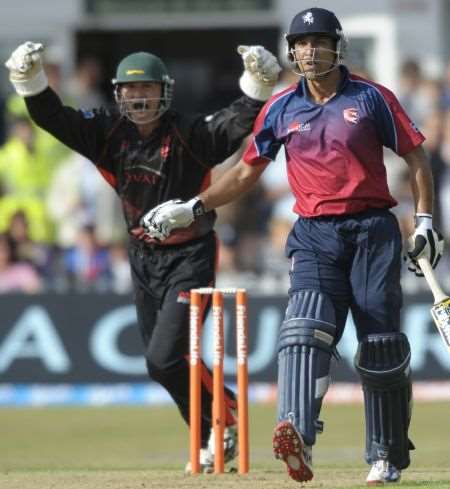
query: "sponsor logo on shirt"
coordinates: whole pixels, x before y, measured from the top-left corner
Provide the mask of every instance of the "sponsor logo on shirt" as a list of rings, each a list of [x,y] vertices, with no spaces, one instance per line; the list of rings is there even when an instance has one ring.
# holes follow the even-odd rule
[[[82,109],[81,110],[82,114],[84,119],[90,119],[94,118],[95,115],[93,111],[92,110]]]
[[[309,122],[305,123],[303,123],[295,121],[289,125],[287,132],[287,134],[289,134],[293,132],[302,132],[309,131],[311,130],[311,126]]]
[[[310,25],[314,23],[314,18],[312,12],[309,11],[302,17],[305,24],[309,24]]]
[[[354,108],[348,108],[343,110],[343,116],[345,121],[350,123],[353,124],[357,124],[359,121],[359,114],[358,109]]]

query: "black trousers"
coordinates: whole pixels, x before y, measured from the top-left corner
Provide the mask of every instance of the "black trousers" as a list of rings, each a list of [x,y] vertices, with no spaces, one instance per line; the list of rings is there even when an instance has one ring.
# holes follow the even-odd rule
[[[215,270],[218,246],[215,234],[211,232],[202,238],[180,245],[155,247],[135,242],[131,243],[129,252],[138,322],[145,349],[146,364],[150,378],[165,387],[177,405],[184,420],[189,424],[189,292],[191,288],[213,286],[215,281]],[[210,370],[203,363],[202,382],[202,446],[206,446],[211,428],[212,378]],[[226,388],[225,396],[227,425],[235,423],[231,410],[237,406],[234,393]],[[205,317],[210,308],[210,297],[205,296],[203,315]]]

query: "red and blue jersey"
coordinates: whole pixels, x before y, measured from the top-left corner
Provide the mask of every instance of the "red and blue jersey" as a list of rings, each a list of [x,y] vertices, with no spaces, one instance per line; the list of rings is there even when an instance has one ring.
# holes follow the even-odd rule
[[[389,192],[386,171],[383,160],[383,147],[388,147],[400,156],[405,155],[421,144],[425,139],[409,118],[392,92],[380,85],[349,73],[345,67],[341,66],[341,80],[336,95],[324,104],[317,104],[309,97],[305,79],[273,96],[265,105],[254,124],[253,137],[244,155],[244,160],[247,164],[256,165],[273,160],[281,147],[285,150],[289,183],[296,200],[294,211],[304,217],[351,214],[361,212],[370,208],[389,208],[395,206],[396,202]]]

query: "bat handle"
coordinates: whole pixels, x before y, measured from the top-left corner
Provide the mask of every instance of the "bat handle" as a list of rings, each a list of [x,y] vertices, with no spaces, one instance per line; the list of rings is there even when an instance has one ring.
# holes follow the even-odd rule
[[[434,303],[436,304],[447,298],[447,296],[437,281],[435,274],[430,263],[428,259],[424,257],[417,259],[419,265],[430,288],[434,297]]]

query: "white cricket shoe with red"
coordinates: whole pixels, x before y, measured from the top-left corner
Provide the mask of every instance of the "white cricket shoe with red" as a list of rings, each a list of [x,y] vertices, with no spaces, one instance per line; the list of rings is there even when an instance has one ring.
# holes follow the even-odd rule
[[[313,478],[312,461],[312,448],[305,445],[301,436],[296,430],[293,424],[288,421],[282,421],[275,427],[273,438],[273,450],[275,458],[283,460],[286,463],[289,476],[296,481],[301,482],[309,481]]]
[[[395,483],[400,481],[401,477],[401,471],[389,462],[385,460],[378,460],[373,464],[366,480],[367,485],[383,485],[386,483]]]
[[[201,448],[199,455],[200,469],[202,473],[214,473],[214,459],[208,448]],[[185,467],[185,474],[191,474],[192,472],[191,462],[189,460]]]

